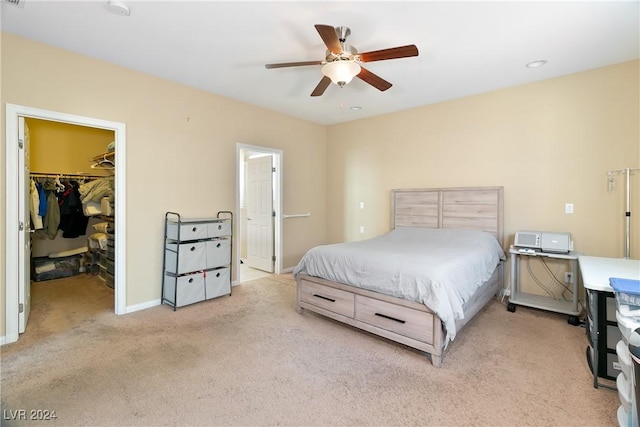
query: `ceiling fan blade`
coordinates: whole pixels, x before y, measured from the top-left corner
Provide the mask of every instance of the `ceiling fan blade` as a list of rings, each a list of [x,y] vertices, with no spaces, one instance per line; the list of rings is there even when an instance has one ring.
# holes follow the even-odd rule
[[[323,41],[329,50],[330,51],[335,54],[339,54],[343,53],[343,49],[339,39],[337,35],[336,30],[333,26],[325,25],[315,25],[315,27]]]
[[[407,57],[418,56],[419,53],[417,47],[414,45],[408,45],[404,46],[361,53],[359,55],[361,62],[368,62],[392,59],[403,58]]]
[[[361,66],[361,70],[357,77],[381,91],[384,91],[392,87],[392,84],[373,73],[362,67]]]
[[[305,61],[301,62],[293,62],[285,63],[267,64],[266,63],[265,68],[269,69],[278,68],[290,67],[301,66],[315,65],[319,65],[323,63],[323,61]]]
[[[323,76],[323,77],[318,84],[311,94],[312,97],[320,96],[324,93],[327,88],[331,83],[331,79],[325,76]]]

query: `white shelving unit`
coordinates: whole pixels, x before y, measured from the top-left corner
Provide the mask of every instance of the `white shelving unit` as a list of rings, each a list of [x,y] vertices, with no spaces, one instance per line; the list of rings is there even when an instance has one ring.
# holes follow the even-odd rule
[[[565,254],[536,251],[525,252],[513,247],[509,249],[511,270],[510,281],[510,294],[508,308],[509,312],[515,312],[517,305],[546,310],[569,315],[568,323],[578,326],[580,323],[579,317],[580,313],[578,301],[578,258],[581,254],[579,252],[571,251]],[[520,263],[523,256],[532,257],[543,257],[568,261],[570,265],[572,277],[572,299],[568,300],[553,298],[548,296],[531,294],[521,291],[520,275],[521,273]]]

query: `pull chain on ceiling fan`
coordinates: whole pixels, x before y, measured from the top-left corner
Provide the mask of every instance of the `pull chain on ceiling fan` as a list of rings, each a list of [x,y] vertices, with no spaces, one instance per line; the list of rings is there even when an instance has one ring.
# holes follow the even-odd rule
[[[409,45],[362,53],[358,53],[354,47],[345,43],[351,32],[349,28],[344,26],[336,27],[328,25],[314,25],[327,48],[325,60],[268,64],[264,65],[266,69],[314,65],[323,65],[322,69],[323,77],[311,94],[311,96],[321,96],[332,82],[341,87],[347,85],[353,77],[357,77],[381,91],[389,89],[392,84],[366,69],[360,64],[384,60],[418,56],[418,48],[414,45]]]

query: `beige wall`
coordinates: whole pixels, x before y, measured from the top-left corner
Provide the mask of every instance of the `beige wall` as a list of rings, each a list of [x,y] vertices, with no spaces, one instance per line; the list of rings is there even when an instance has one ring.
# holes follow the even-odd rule
[[[357,240],[389,230],[390,218],[390,190],[394,188],[501,185],[505,190],[505,232],[511,244],[515,231],[527,229],[571,232],[577,250],[591,256],[624,257],[624,177],[615,177],[616,189],[611,195],[607,191],[606,171],[613,169],[640,167],[639,118],[639,62],[635,61],[604,68],[369,119],[332,126],[328,132],[328,237],[329,241]],[[632,176],[632,258],[640,258],[640,172]],[[565,203],[574,203],[575,214],[564,214]],[[359,201],[365,201],[365,210],[359,210]],[[365,234],[359,234],[360,225],[365,226]]]
[[[126,164],[117,167],[126,167],[126,201],[117,201],[126,204],[127,307],[159,299],[161,294],[163,214],[170,209],[194,217],[211,216],[220,210],[235,210],[236,144],[241,143],[282,149],[284,179],[283,200],[285,212],[311,211],[313,215],[304,222],[283,222],[283,267],[293,267],[309,246],[324,243],[326,224],[326,128],[321,126],[156,78],[2,32],[1,94],[3,127],[5,119],[5,104],[7,103],[126,123]],[[1,274],[0,322],[4,336],[4,303],[5,277]],[[1,265],[0,270],[5,271],[4,258],[6,244],[2,227]],[[5,165],[5,137],[3,129],[0,164]],[[5,223],[5,201],[3,197],[0,222]],[[0,185],[5,188],[5,176],[3,172]]]

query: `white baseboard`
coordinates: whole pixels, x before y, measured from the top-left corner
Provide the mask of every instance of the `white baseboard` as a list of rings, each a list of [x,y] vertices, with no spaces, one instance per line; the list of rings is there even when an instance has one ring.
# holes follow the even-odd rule
[[[1,336],[0,339],[0,346],[6,344],[6,336]]]
[[[295,265],[294,267],[289,267],[282,270],[281,269],[281,274],[289,273],[293,272],[294,268],[295,270]]]
[[[125,314],[127,314],[142,310],[156,306],[160,305],[161,303],[161,299],[157,299],[139,304],[128,306],[125,309]]]

